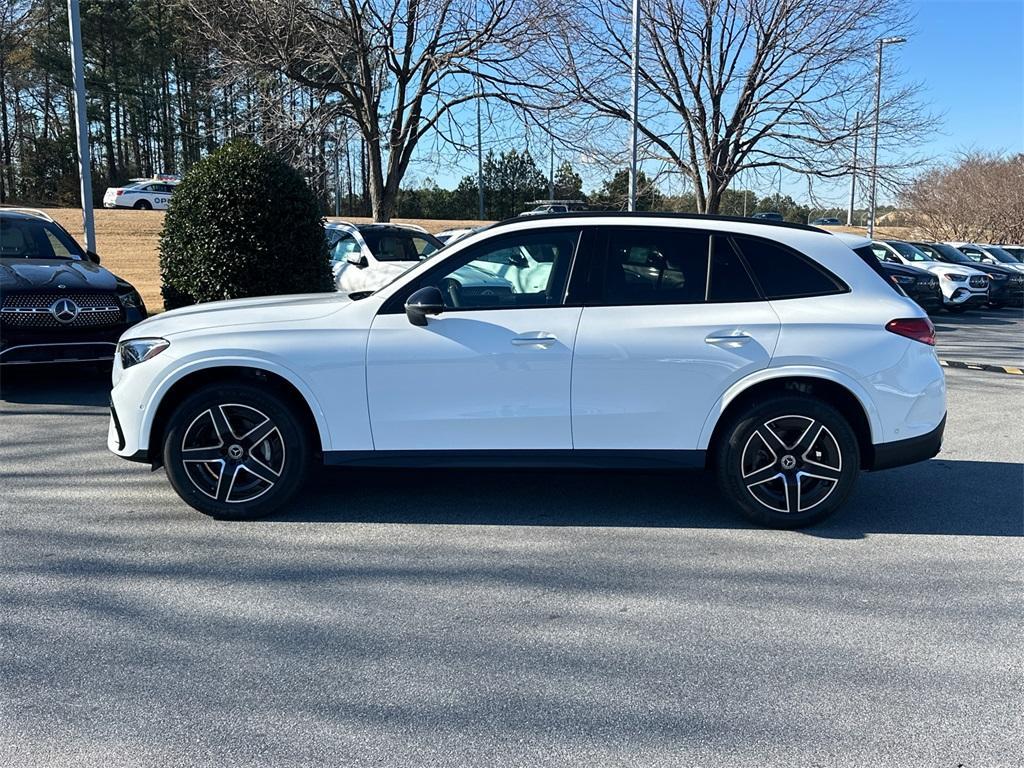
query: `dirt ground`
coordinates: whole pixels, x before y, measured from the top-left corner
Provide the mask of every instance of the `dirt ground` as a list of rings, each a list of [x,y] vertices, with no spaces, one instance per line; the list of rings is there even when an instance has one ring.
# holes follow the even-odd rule
[[[159,237],[163,224],[164,212],[154,211],[119,210],[97,209],[95,213],[97,248],[104,266],[130,282],[139,290],[151,312],[162,311],[158,255]],[[462,220],[436,220],[396,219],[394,223],[407,223],[419,225],[433,233],[452,228],[475,227],[489,222]],[[83,243],[84,241],[81,212],[77,209],[44,209]],[[897,238],[912,236],[909,229],[893,227],[878,230],[877,236]],[[833,230],[864,233],[864,228],[833,227]],[[351,218],[352,223],[368,223],[371,219]]]

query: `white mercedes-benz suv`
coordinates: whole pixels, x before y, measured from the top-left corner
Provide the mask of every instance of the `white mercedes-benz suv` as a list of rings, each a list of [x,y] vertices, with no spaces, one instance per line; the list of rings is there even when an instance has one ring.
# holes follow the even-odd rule
[[[316,294],[218,302],[172,311],[138,324],[122,336],[114,368],[108,448],[126,458],[164,465],[171,484],[188,504],[215,517],[243,519],[269,514],[293,498],[313,462],[369,466],[516,466],[709,468],[734,506],[760,524],[792,528],[818,521],[843,504],[860,469],[881,469],[931,458],[940,449],[946,408],[944,376],[934,353],[934,330],[924,311],[885,280],[875,259],[855,253],[833,234],[806,226],[714,217],[602,213],[520,218],[468,235],[370,295]],[[503,292],[452,278],[466,266],[490,272],[504,259],[519,263],[524,252],[547,267],[545,283],[511,281]]]

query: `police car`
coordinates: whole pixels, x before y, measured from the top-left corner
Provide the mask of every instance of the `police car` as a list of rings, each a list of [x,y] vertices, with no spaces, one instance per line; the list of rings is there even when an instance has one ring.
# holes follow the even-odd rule
[[[103,207],[108,208],[130,208],[140,210],[167,210],[175,186],[181,181],[179,176],[160,175],[152,178],[142,179],[133,179],[126,187],[113,187],[106,190],[103,199]]]

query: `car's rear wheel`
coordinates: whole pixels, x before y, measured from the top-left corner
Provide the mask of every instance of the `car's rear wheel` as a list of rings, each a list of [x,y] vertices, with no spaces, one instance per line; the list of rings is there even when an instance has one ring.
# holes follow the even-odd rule
[[[777,528],[798,528],[820,521],[839,508],[849,495],[859,470],[859,451],[856,436],[845,418],[833,407],[815,398],[781,395],[772,397],[736,416],[726,426],[714,456],[719,484],[723,492],[746,517],[760,524]]]
[[[271,513],[290,500],[301,485],[308,469],[310,453],[309,440],[290,404],[276,393],[244,384],[206,387],[188,398],[175,409],[168,422],[164,440],[163,455],[167,475],[174,489],[189,505],[210,516],[227,519],[255,519]]]
[[[152,210],[152,205],[146,200],[140,200],[135,203],[133,207],[137,210]]]

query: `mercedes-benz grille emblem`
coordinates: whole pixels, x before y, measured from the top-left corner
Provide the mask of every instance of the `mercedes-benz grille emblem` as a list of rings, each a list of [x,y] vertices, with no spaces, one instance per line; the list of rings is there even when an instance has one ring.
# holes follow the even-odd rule
[[[59,322],[63,324],[72,323],[79,314],[80,310],[77,304],[73,301],[65,297],[54,302],[49,309],[54,318]]]

